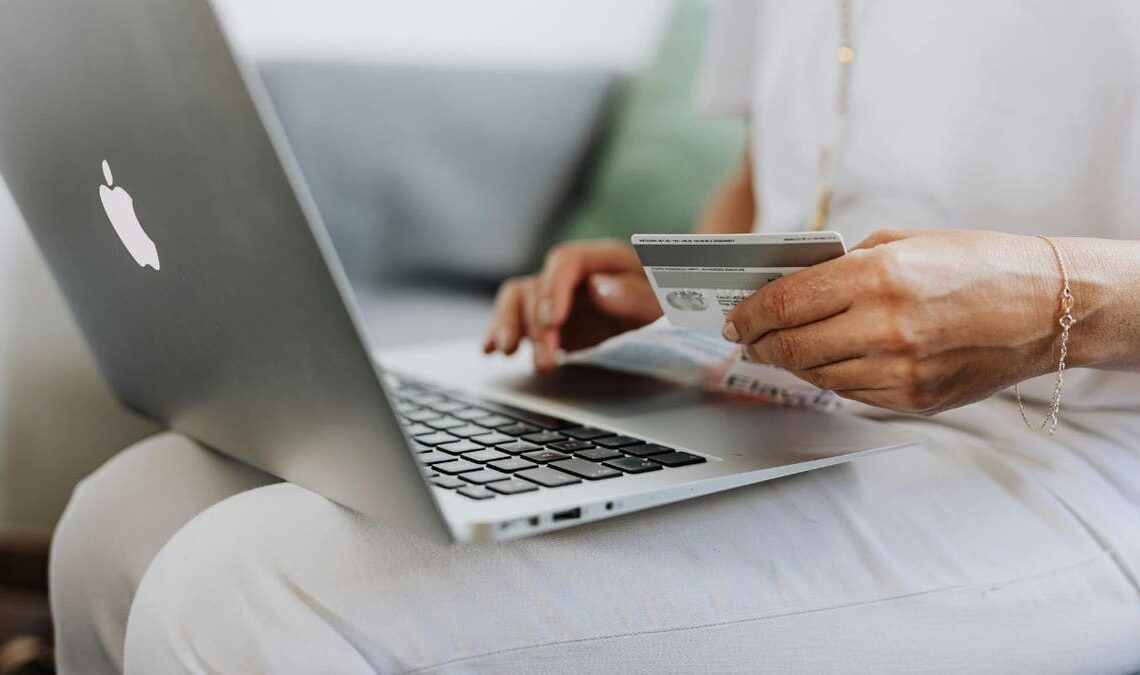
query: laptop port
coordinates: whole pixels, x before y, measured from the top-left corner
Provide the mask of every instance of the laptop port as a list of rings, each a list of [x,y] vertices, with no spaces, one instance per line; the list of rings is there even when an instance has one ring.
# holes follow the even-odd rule
[[[570,520],[574,520],[581,517],[581,508],[575,508],[554,513],[552,519],[554,522]]]

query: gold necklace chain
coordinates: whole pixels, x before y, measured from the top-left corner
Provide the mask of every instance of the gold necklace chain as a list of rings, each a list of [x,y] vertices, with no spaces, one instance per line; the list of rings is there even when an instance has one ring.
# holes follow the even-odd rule
[[[830,215],[836,160],[840,145],[845,135],[849,103],[851,70],[855,55],[852,36],[851,19],[851,0],[840,0],[840,43],[836,51],[836,57],[839,67],[832,133],[829,141],[821,147],[818,168],[818,194],[815,215],[810,229],[818,231],[826,228]]]

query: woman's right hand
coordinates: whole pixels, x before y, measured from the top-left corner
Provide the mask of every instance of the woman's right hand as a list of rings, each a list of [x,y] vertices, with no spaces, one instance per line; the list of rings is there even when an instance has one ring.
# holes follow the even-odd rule
[[[632,247],[612,239],[563,243],[553,248],[547,256],[543,268],[538,274],[508,280],[501,287],[497,297],[495,314],[483,345],[484,353],[499,351],[507,355],[515,353],[524,338],[532,343],[535,368],[541,372],[554,368],[558,351],[581,349],[595,345],[612,336],[650,323],[662,315],[652,288]]]

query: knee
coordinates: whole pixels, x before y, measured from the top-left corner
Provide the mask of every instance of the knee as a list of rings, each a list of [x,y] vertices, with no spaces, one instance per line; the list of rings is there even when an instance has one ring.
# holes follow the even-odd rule
[[[163,433],[135,444],[116,455],[76,487],[53,538],[49,573],[58,657],[64,667],[71,661],[89,665],[92,659],[104,659],[117,668],[122,662],[123,641],[130,609],[137,586],[157,552],[177,530],[203,510],[233,494],[272,481],[272,477],[232,462],[176,433]]]
[[[341,524],[354,522],[356,516],[316,495],[289,483],[248,491],[209,508],[180,530],[165,546],[149,568],[135,598],[127,630],[125,664],[127,672],[164,672],[181,669],[221,672],[373,672],[373,668],[362,668],[358,651],[350,647],[318,598],[322,591],[295,565],[315,562],[313,551],[321,546],[318,540],[332,530],[347,534]]]
[[[66,670],[69,661],[77,659],[82,663],[96,657],[108,659],[112,666],[121,663],[122,639],[135,585],[141,576],[129,521],[140,506],[133,499],[137,486],[146,484],[148,475],[161,455],[163,446],[171,442],[172,434],[161,434],[129,447],[116,455],[76,487],[54,533],[49,566],[51,598],[61,665]]]

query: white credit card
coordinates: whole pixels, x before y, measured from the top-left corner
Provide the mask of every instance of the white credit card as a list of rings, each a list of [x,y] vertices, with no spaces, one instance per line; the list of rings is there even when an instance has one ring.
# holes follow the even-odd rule
[[[666,235],[638,234],[631,238],[665,315],[672,325],[721,331],[726,316],[737,304],[771,281],[819,263],[841,256],[847,251],[840,233],[827,231],[765,234],[704,235]]]

